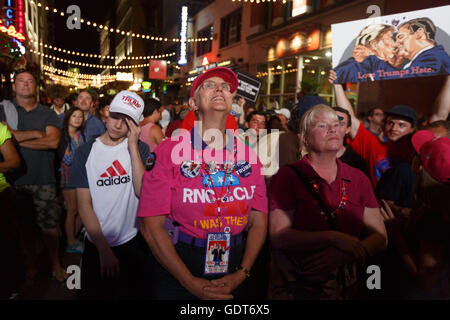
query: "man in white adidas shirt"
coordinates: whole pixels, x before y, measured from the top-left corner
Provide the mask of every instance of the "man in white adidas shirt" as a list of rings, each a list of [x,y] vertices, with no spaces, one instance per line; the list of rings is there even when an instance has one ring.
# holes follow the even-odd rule
[[[87,238],[81,264],[81,290],[78,297],[85,299],[108,298],[138,298],[143,281],[145,264],[148,256],[148,248],[139,232],[139,222],[136,216],[144,171],[144,164],[150,155],[148,145],[138,140],[140,130],[138,125],[144,108],[144,102],[137,94],[122,90],[114,98],[107,113],[106,132],[96,139],[83,145],[76,151],[71,170],[70,185],[76,188],[79,213],[87,232]]]

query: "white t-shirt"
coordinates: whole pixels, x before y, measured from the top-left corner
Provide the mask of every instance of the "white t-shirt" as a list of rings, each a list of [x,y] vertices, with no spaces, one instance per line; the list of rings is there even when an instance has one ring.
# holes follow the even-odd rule
[[[98,219],[103,233],[111,248],[125,243],[130,240],[136,235],[139,228],[139,221],[136,216],[139,200],[135,193],[132,178],[132,171],[131,158],[128,149],[128,141],[127,137],[121,144],[114,146],[108,146],[104,144],[98,138],[91,143],[86,144],[77,149],[73,161],[69,185],[73,187],[82,188],[88,187],[91,195],[93,208]],[[149,155],[149,150],[146,144],[140,142],[139,149],[144,164]],[[93,242],[88,233],[88,239]]]

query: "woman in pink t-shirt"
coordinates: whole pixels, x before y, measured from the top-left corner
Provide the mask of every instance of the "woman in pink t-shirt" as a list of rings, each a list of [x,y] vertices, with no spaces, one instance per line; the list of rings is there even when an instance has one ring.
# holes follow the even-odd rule
[[[140,122],[141,131],[139,139],[144,142],[149,146],[151,152],[153,152],[157,145],[165,138],[160,126],[157,124],[161,119],[161,114],[159,111],[161,105],[159,101],[155,99],[151,98],[144,98],[144,109],[143,114],[144,120]]]
[[[156,299],[229,299],[240,296],[243,281],[250,276],[250,271],[265,241],[267,225],[267,198],[261,163],[253,151],[233,135],[232,131],[225,131],[226,121],[237,86],[237,79],[233,72],[226,68],[213,68],[196,78],[192,87],[190,105],[197,113],[202,125],[197,125],[191,130],[181,130],[180,134],[162,142],[155,151],[156,161],[153,169],[145,174],[137,217],[143,217],[141,230],[157,261],[152,277]]]

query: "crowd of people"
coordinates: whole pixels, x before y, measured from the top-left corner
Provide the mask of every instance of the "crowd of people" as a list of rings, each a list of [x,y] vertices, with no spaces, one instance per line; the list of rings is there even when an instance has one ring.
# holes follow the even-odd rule
[[[331,106],[318,95],[300,95],[294,107],[269,110],[255,105],[236,95],[239,80],[229,68],[216,67],[194,79],[189,98],[176,104],[128,91],[101,97],[88,88],[70,96],[61,85],[49,88],[49,104],[38,102],[36,77],[29,69],[15,72],[13,87],[14,97],[0,103],[0,193],[2,252],[0,298],[7,299],[25,280],[32,281],[39,269],[39,259],[48,257],[49,277],[64,284],[69,275],[61,261],[61,252],[81,256],[81,286],[78,299],[307,299],[450,298],[450,201],[450,75],[446,79],[428,119],[419,119],[413,107],[399,104],[388,110],[378,106],[370,109],[366,118],[358,117],[334,71],[328,75],[334,90],[337,105]],[[382,272],[383,290],[371,291],[366,288],[366,266],[377,264]]]

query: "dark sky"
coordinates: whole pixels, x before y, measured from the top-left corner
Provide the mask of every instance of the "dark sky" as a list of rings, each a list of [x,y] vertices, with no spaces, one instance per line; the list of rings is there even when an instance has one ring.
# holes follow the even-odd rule
[[[68,14],[63,17],[59,15],[52,15],[54,19],[55,36],[54,43],[49,43],[63,49],[87,53],[99,54],[99,32],[94,28],[85,24],[81,24],[81,30],[69,30],[66,25]],[[81,18],[102,24],[106,21],[108,13],[116,1],[112,0],[53,0],[57,9],[66,13],[69,5],[78,5],[81,10]],[[179,7],[181,3],[188,3],[191,8],[190,14],[193,14],[206,4],[211,2],[211,0],[144,0],[147,1],[164,1],[165,10],[169,12],[175,11]],[[81,61],[94,64],[99,64],[99,60],[95,59],[69,55],[49,50],[49,54],[74,61]],[[101,71],[101,69],[85,67],[79,67],[81,73],[86,73],[93,74]],[[68,64],[57,62],[55,67],[66,70]],[[178,22],[178,12],[174,17],[173,21],[165,22],[171,24]],[[109,64],[113,64],[114,60],[106,60],[105,63]]]
[[[54,14],[55,37],[55,41],[54,45],[61,48],[81,52],[94,53],[99,54],[99,32],[94,28],[85,24],[81,24],[81,29],[69,30],[66,25],[67,15],[63,17]],[[104,23],[109,7],[114,1],[100,0],[56,0],[55,5],[58,10],[66,12],[69,5],[78,5],[81,10],[81,18],[99,23]],[[52,51],[53,55],[79,62],[82,58],[86,62],[98,64],[100,62],[96,59],[88,59],[56,52]],[[100,69],[88,68],[80,68],[81,73],[96,73]],[[65,64],[58,64],[58,68],[66,69]]]

